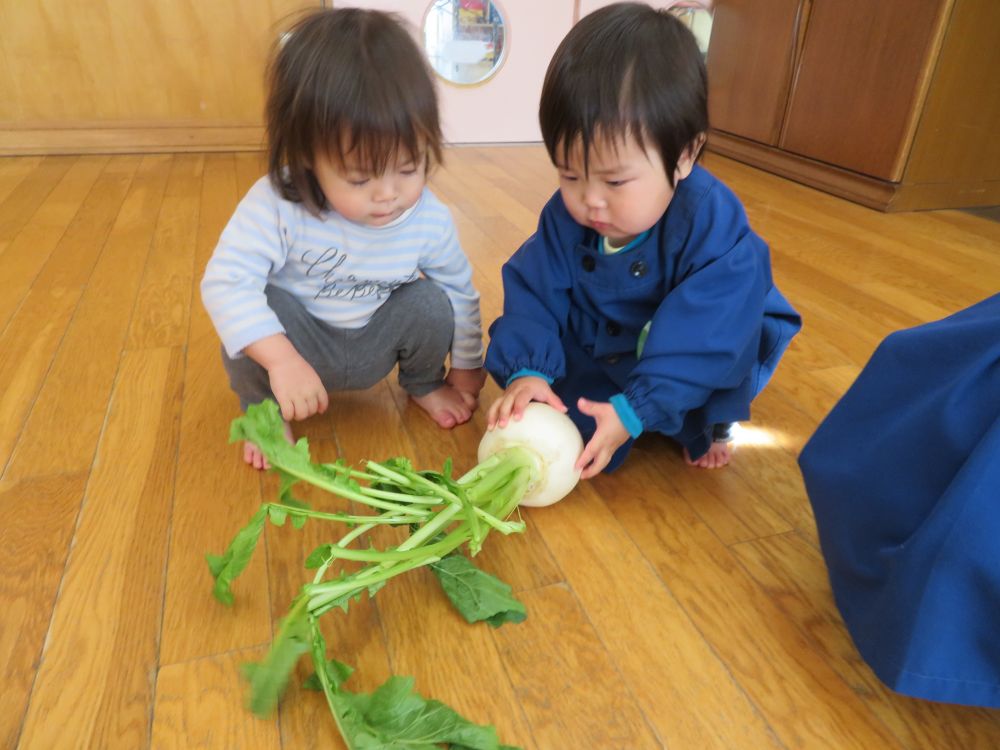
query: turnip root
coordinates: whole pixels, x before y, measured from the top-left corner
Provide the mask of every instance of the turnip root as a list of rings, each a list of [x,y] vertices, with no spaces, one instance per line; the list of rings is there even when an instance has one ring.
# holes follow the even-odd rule
[[[512,420],[504,427],[499,427],[486,433],[481,440],[478,450],[478,459],[480,464],[496,453],[515,446],[528,449],[536,464],[532,482],[519,504],[530,507],[544,507],[555,503],[567,495],[578,483],[581,471],[574,466],[584,447],[579,432],[569,417],[544,403],[532,402],[527,405],[520,420]]]

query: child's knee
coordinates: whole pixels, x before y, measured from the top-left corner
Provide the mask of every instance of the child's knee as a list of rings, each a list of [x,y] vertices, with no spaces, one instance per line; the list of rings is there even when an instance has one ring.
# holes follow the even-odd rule
[[[443,288],[433,281],[426,279],[420,279],[407,285],[411,295],[410,308],[421,325],[427,325],[432,326],[436,329],[445,329],[452,331],[454,327],[454,312],[450,301]]]
[[[443,347],[445,354],[450,347],[453,338],[455,322],[453,309],[445,291],[435,282],[425,279],[420,279],[405,285],[392,294],[401,296],[395,301],[395,314],[401,326],[406,341],[419,346]]]

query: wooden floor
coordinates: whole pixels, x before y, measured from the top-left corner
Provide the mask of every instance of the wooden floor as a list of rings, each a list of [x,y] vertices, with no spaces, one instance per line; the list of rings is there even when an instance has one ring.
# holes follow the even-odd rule
[[[919,702],[886,691],[858,657],[834,608],[795,455],[886,333],[944,316],[1000,290],[1000,224],[958,211],[883,215],[711,155],[706,163],[744,199],[753,226],[771,243],[776,281],[807,321],[753,412],[732,467],[715,472],[689,469],[667,439],[643,438],[621,472],[589,481],[558,506],[525,512],[529,530],[521,537],[491,537],[478,560],[513,586],[530,611],[526,622],[497,629],[464,624],[422,571],[394,581],[371,602],[325,616],[333,654],[359,669],[351,684],[367,691],[393,673],[415,676],[418,691],[447,702],[474,721],[495,724],[504,743],[538,749],[862,748],[983,749],[1000,747],[1000,713]],[[263,170],[260,154],[25,158],[0,160],[0,624],[0,748],[341,748],[321,696],[293,687],[273,721],[246,713],[238,664],[263,654],[276,623],[305,577],[303,558],[322,539],[320,526],[268,528],[266,543],[236,587],[237,605],[228,610],[213,600],[204,554],[219,551],[277,485],[244,466],[226,436],[238,404],[227,388],[216,336],[196,296],[200,273],[238,199]],[[540,147],[452,149],[432,185],[453,211],[491,322],[500,308],[499,265],[531,231],[556,179]],[[432,469],[452,455],[459,469],[471,466],[483,421],[441,432],[388,381],[368,392],[336,396],[327,415],[301,426],[321,458],[378,459],[403,454]]]

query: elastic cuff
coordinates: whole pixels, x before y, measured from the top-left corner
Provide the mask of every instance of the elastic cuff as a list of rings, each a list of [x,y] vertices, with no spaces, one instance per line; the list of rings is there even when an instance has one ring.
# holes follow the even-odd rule
[[[626,397],[622,392],[611,397],[609,401],[615,409],[616,413],[632,438],[637,438],[642,434],[643,430],[642,422],[629,403]]]
[[[550,386],[554,380],[546,375],[538,371],[525,368],[522,368],[510,376],[506,381],[505,388],[510,386],[513,381],[519,378],[529,376],[538,377],[546,381]]]

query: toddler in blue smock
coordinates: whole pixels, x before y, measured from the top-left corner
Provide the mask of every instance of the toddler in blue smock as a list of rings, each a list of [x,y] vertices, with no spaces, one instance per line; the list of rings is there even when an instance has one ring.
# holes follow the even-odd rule
[[[587,443],[578,463],[584,479],[619,466],[634,439],[647,430],[676,438],[690,463],[711,469],[730,462],[729,425],[748,418],[750,402],[765,385],[802,320],[773,284],[767,245],[750,229],[741,203],[730,190],[697,163],[707,132],[707,77],[702,57],[690,31],[672,15],[635,2],[606,6],[583,18],[561,43],[548,67],[541,96],[540,119],[545,145],[559,174],[560,188],[542,210],[538,229],[503,267],[504,309],[491,328],[485,368],[505,390],[487,414],[490,429],[519,418],[528,402],[541,401],[570,414]]]

